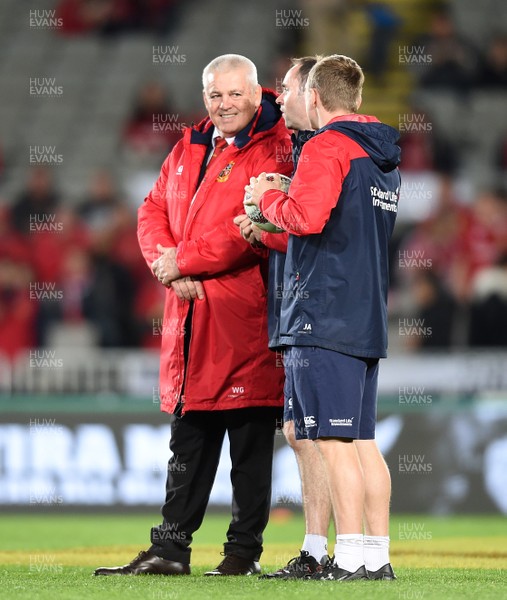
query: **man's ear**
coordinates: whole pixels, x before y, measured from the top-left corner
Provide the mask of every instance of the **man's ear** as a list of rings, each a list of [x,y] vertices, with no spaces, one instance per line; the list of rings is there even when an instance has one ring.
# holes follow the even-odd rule
[[[316,89],[317,88],[310,88],[308,89],[309,97],[310,108],[315,109],[317,108],[318,100],[319,102],[320,98]]]
[[[203,88],[203,93],[202,91],[203,97],[203,101],[206,108],[208,108],[208,105],[206,93],[204,89]]]
[[[257,84],[256,86],[255,93],[255,100],[254,102],[256,110],[260,105],[262,100],[262,89],[261,85]]]

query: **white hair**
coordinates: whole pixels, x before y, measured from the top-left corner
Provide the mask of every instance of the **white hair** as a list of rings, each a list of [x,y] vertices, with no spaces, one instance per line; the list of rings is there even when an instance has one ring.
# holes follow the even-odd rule
[[[247,78],[250,84],[254,87],[258,85],[257,73],[257,69],[254,63],[246,57],[238,54],[225,54],[215,58],[204,68],[202,76],[203,87],[204,89],[209,82],[209,76],[216,71],[225,72],[239,68],[244,68],[247,73]]]

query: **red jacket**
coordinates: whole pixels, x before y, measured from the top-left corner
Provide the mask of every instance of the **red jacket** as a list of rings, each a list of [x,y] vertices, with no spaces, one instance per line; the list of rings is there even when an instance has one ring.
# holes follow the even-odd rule
[[[275,365],[276,355],[268,350],[266,273],[267,269],[267,255],[256,252],[241,236],[232,218],[243,212],[244,187],[251,177],[264,171],[291,173],[290,140],[272,91],[264,90],[262,103],[250,126],[235,137],[235,141],[216,158],[197,189],[198,178],[214,128],[208,117],[196,127],[188,128],[164,162],[159,178],[139,211],[138,236],[142,252],[149,266],[158,256],[157,243],[167,247],[177,247],[177,263],[182,276],[194,276],[203,281],[206,299],[194,301],[189,352],[187,366],[184,360],[184,327],[190,303],[179,300],[171,288],[166,291],[161,353],[160,390],[162,410],[174,413],[185,380],[182,410],[220,410],[259,406],[277,406],[282,404],[283,370]]]

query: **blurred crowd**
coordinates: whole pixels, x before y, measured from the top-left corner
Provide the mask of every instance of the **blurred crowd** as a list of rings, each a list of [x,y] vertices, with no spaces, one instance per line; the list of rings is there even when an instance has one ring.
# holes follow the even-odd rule
[[[162,35],[166,34],[176,26],[181,0],[59,0],[56,16],[62,20],[62,26],[58,29],[58,33],[66,37],[93,34],[108,36],[143,31],[151,31]]]
[[[432,176],[436,181],[430,192],[428,183],[421,183],[422,189],[426,186],[426,197],[432,196],[431,211],[419,222],[399,227],[393,254],[394,304],[402,315],[410,314],[418,324],[413,335],[407,336],[407,346],[414,349],[459,347],[507,347],[507,122],[497,122],[493,104],[491,111],[494,138],[490,127],[485,127],[477,139],[467,140],[466,134],[452,135],[449,126],[445,132],[434,114],[419,107],[417,101],[419,92],[442,93],[453,99],[456,115],[448,114],[447,119],[459,122],[458,107],[472,107],[468,102],[476,93],[503,94],[507,103],[507,32],[493,32],[484,48],[479,48],[456,26],[448,6],[444,4],[433,9],[427,34],[414,41],[410,49],[432,59],[425,64],[412,66],[416,83],[410,115],[411,125],[402,128],[400,142],[402,150],[402,173],[412,182]],[[478,186],[471,198],[459,184],[467,167],[465,157],[470,147],[483,148],[493,141],[489,181]],[[401,202],[426,202],[413,189],[404,197],[401,193]],[[445,98],[435,95],[435,104]],[[463,122],[461,128],[462,133],[468,124]]]
[[[101,169],[90,175],[87,193],[77,202],[66,199],[49,168],[38,166],[32,168],[14,200],[0,205],[0,351],[13,359],[26,348],[52,346],[64,330],[75,330],[91,344],[103,347],[158,347],[157,322],[162,317],[164,290],[152,277],[139,251],[136,235],[136,214],[111,172]],[[507,347],[507,187],[507,123],[498,123],[499,142],[494,158],[499,177],[466,197],[458,184],[462,161],[462,143],[438,126],[437,121],[414,101],[410,114],[412,122],[432,125],[408,128],[401,132],[402,176],[413,181],[430,174],[434,179],[431,207],[423,216],[399,222],[391,251],[391,309],[393,321],[410,316],[413,332],[401,341],[409,349],[468,347]],[[484,48],[478,48],[456,26],[446,5],[434,9],[426,35],[414,40],[412,48],[422,48],[432,61],[422,67],[405,66],[413,71],[417,90],[447,91],[463,100],[477,89],[507,93],[507,33],[493,33]],[[313,25],[305,30],[295,28],[280,32],[279,45],[272,61],[272,79],[280,82],[288,66],[287,56],[305,54],[315,35],[336,51],[336,34],[351,8],[363,7],[371,26],[370,42],[363,58],[369,80],[381,88],[393,54],[392,41],[404,22],[386,2],[310,1],[300,2]],[[133,101],[130,115],[118,133],[124,163],[135,168],[158,169],[165,156],[180,137],[184,127],[204,114],[180,114],[174,109],[168,89],[159,81],[146,81]],[[142,30],[165,34],[177,23],[181,0],[61,0],[57,8],[65,26],[56,33],[64,36],[120,34]],[[419,199],[401,193],[400,203],[415,203]],[[344,27],[340,50],[347,53],[347,32]]]
[[[443,174],[439,178],[434,206],[429,215],[417,224],[399,228],[392,250],[391,266],[392,272],[391,307],[394,313],[410,317],[411,331],[406,340],[409,348],[492,347],[507,346],[507,193],[504,189],[484,188],[468,204],[460,200],[459,193],[450,176]]]
[[[93,342],[103,347],[157,346],[159,339],[153,335],[154,319],[162,318],[164,289],[152,278],[139,250],[136,233],[136,216],[123,200],[121,193],[107,171],[97,171],[91,178],[88,193],[76,207],[66,203],[57,190],[50,169],[36,166],[30,173],[27,183],[10,208],[3,208],[0,217],[0,349],[11,358],[27,348],[52,345],[59,328],[63,325],[87,331],[91,329]]]

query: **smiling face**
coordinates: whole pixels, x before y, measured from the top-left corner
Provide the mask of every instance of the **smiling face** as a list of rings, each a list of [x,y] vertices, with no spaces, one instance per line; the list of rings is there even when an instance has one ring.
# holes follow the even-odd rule
[[[214,125],[224,137],[233,137],[243,129],[251,120],[260,104],[262,96],[262,88],[258,85],[252,85],[246,69],[241,67],[225,71],[214,71],[209,73],[203,93],[204,103]]]

